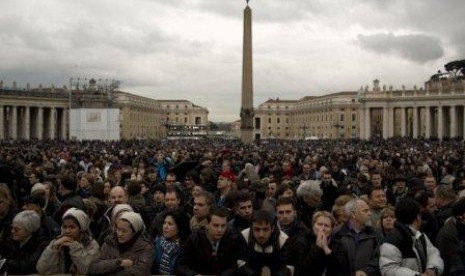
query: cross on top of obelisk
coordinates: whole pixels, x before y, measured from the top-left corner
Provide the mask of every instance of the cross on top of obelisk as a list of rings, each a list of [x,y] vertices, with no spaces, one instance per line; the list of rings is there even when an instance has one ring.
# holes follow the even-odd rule
[[[246,0],[247,6],[250,0]]]

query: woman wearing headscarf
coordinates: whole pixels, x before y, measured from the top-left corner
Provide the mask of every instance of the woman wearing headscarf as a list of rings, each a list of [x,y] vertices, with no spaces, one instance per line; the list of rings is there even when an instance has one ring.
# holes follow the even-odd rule
[[[91,236],[89,232],[89,219],[85,212],[76,208],[71,208],[63,214],[61,229],[61,235],[51,241],[42,254],[37,264],[37,269],[40,274],[50,275],[51,274],[86,274],[90,264],[97,256],[99,252],[99,245]]]
[[[152,245],[148,239],[143,235],[144,227],[144,223],[140,215],[134,212],[124,212],[116,221],[115,233],[106,237],[100,252],[100,256],[90,265],[88,273],[94,275],[150,275],[151,268],[153,260],[154,252]]]
[[[18,213],[13,220],[11,226],[11,236],[4,242],[0,246],[0,255],[7,260],[2,269],[2,271],[6,271],[10,274],[31,274],[36,273],[36,264],[44,249],[47,245],[48,241],[40,230],[40,217],[36,212],[29,210]]]

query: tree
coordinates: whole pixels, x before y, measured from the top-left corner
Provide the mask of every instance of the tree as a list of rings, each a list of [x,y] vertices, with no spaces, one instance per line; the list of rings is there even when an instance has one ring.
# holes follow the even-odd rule
[[[214,123],[216,122],[209,121],[209,129],[212,130],[218,130],[219,128],[218,124]]]
[[[465,59],[461,60],[456,60],[448,63],[444,65],[445,68],[447,72],[451,73],[452,77],[455,78],[463,78],[465,75]]]

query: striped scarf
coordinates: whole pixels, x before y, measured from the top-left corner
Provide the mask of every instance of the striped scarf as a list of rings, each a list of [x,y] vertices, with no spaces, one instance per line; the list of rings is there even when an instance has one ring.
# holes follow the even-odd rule
[[[173,240],[175,241],[168,240],[164,237],[160,237],[160,243],[162,251],[161,253],[162,253],[160,260],[159,271],[160,274],[172,274],[173,272],[172,270],[174,266],[173,261],[175,261],[176,257],[180,251],[181,247],[179,239]]]

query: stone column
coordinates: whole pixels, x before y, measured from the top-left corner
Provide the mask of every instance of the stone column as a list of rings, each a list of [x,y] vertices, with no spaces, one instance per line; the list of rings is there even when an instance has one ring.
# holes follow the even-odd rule
[[[23,133],[23,138],[27,140],[31,139],[30,138],[30,108],[29,106],[25,106],[24,108],[24,112]]]
[[[401,122],[400,124],[401,128],[401,137],[405,137],[407,136],[406,125],[406,111],[405,107],[401,107],[400,110],[401,114],[400,118]]]
[[[61,125],[61,137],[63,140],[67,140],[67,122],[68,118],[67,113],[69,110],[70,109],[63,108]]]
[[[389,114],[388,109],[386,105],[384,108],[383,106],[383,133],[382,135],[384,139],[387,139],[388,137],[388,120],[389,122],[388,116],[389,118],[388,112]]]
[[[390,138],[394,136],[394,111],[395,111],[394,107],[389,107],[388,110],[388,114],[389,118],[388,123],[388,137]]]
[[[462,138],[465,139],[465,106],[463,106],[463,119],[462,126],[463,124],[462,134]]]
[[[10,110],[11,114],[10,130],[10,138],[15,139],[19,138],[18,137],[18,131],[17,127],[18,123],[18,110],[17,106],[11,106]]]
[[[56,110],[55,108],[51,108],[50,110],[49,125],[49,138],[53,140],[56,139]]]
[[[418,109],[417,107],[413,107],[413,137],[414,139],[418,138],[419,129],[418,125]]]
[[[5,127],[4,122],[4,106],[1,106],[0,104],[0,140],[6,139],[5,138],[5,131],[4,133],[5,128],[3,127]]]
[[[451,121],[450,128],[450,138],[455,138],[457,135],[457,119],[456,106],[452,105],[451,107],[450,105],[450,111],[449,109],[450,117],[450,123]]]
[[[37,118],[37,138],[40,140],[44,139],[43,133],[44,129],[44,111],[43,107],[38,107]]]
[[[359,122],[359,138],[361,139],[365,139],[365,124],[366,126],[365,117],[365,113],[364,111],[365,109],[362,104],[361,107],[359,110],[361,110],[358,117],[357,118]]]
[[[438,134],[438,139],[442,140],[444,135],[443,130],[444,132],[444,127],[443,122],[444,124],[443,115],[443,110],[442,106],[438,106],[438,128],[437,126]]]
[[[366,107],[365,111],[364,109],[365,115],[364,114],[365,122],[365,136],[364,136],[366,140],[370,140],[371,138],[371,117],[370,108],[368,107]]]
[[[426,106],[425,109],[425,138],[431,138],[431,108],[430,106]]]

